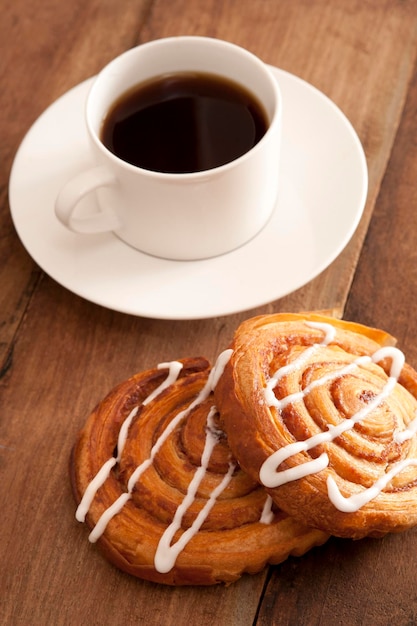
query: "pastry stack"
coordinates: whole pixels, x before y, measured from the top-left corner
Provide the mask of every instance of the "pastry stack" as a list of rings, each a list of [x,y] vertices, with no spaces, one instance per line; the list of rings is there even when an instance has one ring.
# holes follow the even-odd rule
[[[300,557],[313,547],[324,543],[330,535],[356,539],[407,530],[417,523],[417,372],[406,362],[393,337],[384,331],[314,313],[281,314],[253,317],[237,328],[231,343],[211,366],[205,358],[188,358],[160,364],[121,383],[95,408],[78,436],[71,454],[71,481],[77,505],[76,518],[90,527],[89,541],[96,542],[108,560],[121,569],[143,579],[171,585],[208,585],[233,582],[244,573],[257,573],[268,564],[278,564],[291,555]]]

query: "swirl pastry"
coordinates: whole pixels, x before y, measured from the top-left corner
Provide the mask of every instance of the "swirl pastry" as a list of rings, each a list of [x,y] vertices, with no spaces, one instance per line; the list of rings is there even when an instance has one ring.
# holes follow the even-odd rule
[[[220,356],[216,367],[211,369],[206,359],[196,358],[162,364],[156,368],[136,375],[116,387],[94,410],[79,435],[71,457],[72,486],[78,506],[76,516],[79,521],[86,521],[91,530],[90,540],[98,543],[107,558],[124,571],[147,580],[168,584],[203,585],[235,581],[243,572],[256,573],[267,563],[279,563],[290,554],[299,555],[328,539],[326,533],[308,528],[278,509],[262,487],[241,470],[231,454],[214,405],[212,390],[228,356],[228,351]]]
[[[393,337],[383,331],[315,314],[277,314],[257,317],[246,321],[237,329],[232,346],[233,352],[215,389],[215,400],[223,420],[230,447],[244,470],[263,485],[279,507],[306,524],[341,537],[380,536],[388,532],[405,530],[417,523],[417,373],[407,364]]]

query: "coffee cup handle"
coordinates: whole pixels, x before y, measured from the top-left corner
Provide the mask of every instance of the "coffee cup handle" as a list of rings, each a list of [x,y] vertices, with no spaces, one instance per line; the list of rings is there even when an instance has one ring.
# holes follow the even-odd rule
[[[99,209],[94,213],[87,215],[75,215],[75,210],[79,202],[87,195],[99,187],[106,186],[116,185],[118,181],[106,166],[97,166],[80,173],[66,183],[57,196],[55,204],[55,213],[60,222],[70,230],[77,233],[90,234],[105,232],[116,230],[121,226],[120,221],[115,212],[109,208],[104,209],[106,210]]]

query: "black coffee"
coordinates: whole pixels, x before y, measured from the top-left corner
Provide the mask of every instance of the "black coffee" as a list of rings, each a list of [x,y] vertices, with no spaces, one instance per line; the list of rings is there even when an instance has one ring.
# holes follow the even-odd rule
[[[125,94],[114,104],[103,123],[101,139],[106,147],[121,159],[142,168],[160,172],[180,173],[195,172],[210,169],[232,161],[248,151],[262,138],[267,128],[267,119],[263,108],[254,95],[236,83],[211,74],[189,72],[162,76],[137,86]]]

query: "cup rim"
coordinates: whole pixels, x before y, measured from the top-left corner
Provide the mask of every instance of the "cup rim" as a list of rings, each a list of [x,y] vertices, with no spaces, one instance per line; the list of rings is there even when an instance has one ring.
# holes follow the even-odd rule
[[[252,52],[232,42],[218,38],[193,35],[165,37],[140,44],[121,53],[104,66],[96,76],[88,94],[85,106],[85,116],[87,128],[90,136],[98,150],[102,153],[116,165],[126,171],[141,173],[149,177],[167,180],[193,181],[215,175],[225,173],[229,170],[236,167],[244,161],[251,157],[255,151],[259,151],[268,140],[282,118],[282,96],[278,81],[267,64]],[[154,47],[177,41],[188,42],[207,41],[226,48],[233,49],[244,55],[257,65],[270,82],[275,99],[275,109],[266,131],[260,140],[251,148],[243,154],[233,160],[216,167],[199,171],[179,173],[173,172],[161,172],[141,167],[125,161],[116,155],[103,144],[90,119],[90,112],[91,100],[99,81],[126,57],[136,53],[140,49]]]

